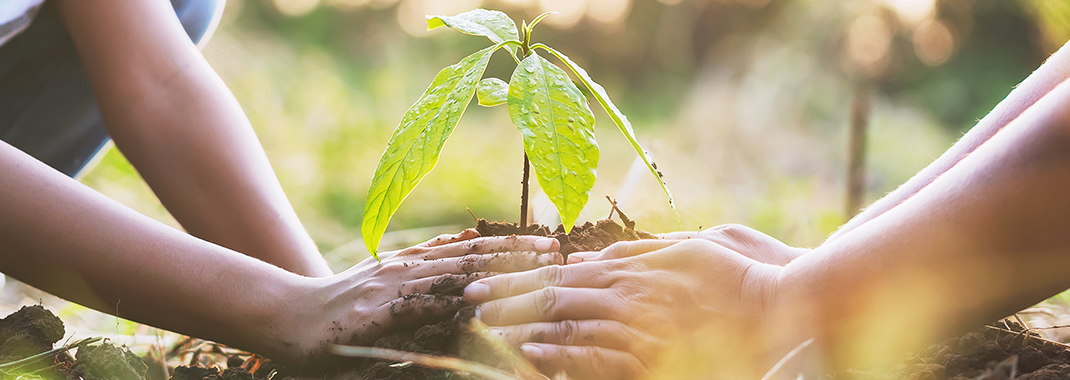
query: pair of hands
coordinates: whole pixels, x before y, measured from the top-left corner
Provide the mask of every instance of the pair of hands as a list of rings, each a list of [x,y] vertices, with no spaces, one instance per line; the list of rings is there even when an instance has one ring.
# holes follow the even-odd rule
[[[529,270],[562,262],[562,256],[557,252],[560,246],[556,239],[529,236],[515,237],[482,237],[472,228],[455,235],[443,235],[413,247],[380,254],[381,263],[370,258],[339,274],[319,278],[303,277],[287,298],[291,313],[278,313],[275,321],[269,324],[269,339],[277,341],[277,346],[287,347],[273,357],[294,364],[310,364],[327,356],[326,351],[331,344],[363,345],[370,346],[382,335],[397,330],[451,317],[465,304],[462,296],[445,294],[436,289],[442,285],[459,282],[462,287],[470,282],[496,274]]]
[[[501,275],[476,281],[465,289],[465,298],[472,303],[480,303],[477,316],[508,342],[520,346],[524,356],[548,375],[564,374],[576,379],[619,379],[647,377],[654,368],[662,376],[668,369],[682,375],[693,365],[687,358],[701,358],[699,363],[720,360],[733,369],[746,367],[740,360],[763,361],[752,365],[764,366],[765,359],[743,354],[750,348],[761,351],[761,337],[753,335],[762,314],[774,297],[776,276],[781,267],[810,250],[790,247],[758,231],[739,225],[724,225],[700,232],[681,232],[662,235],[663,240],[619,242],[600,252],[572,253],[566,266],[548,266],[528,272]]]

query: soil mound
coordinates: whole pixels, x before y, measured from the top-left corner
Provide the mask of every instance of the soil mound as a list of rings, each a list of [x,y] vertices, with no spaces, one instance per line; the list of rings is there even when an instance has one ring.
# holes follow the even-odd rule
[[[481,236],[497,236],[528,235],[552,237],[557,239],[561,245],[560,251],[567,260],[567,255],[576,252],[601,250],[618,241],[630,241],[642,239],[656,239],[656,236],[641,230],[636,230],[634,222],[625,218],[623,227],[619,224],[611,220],[600,220],[595,223],[587,222],[583,225],[574,227],[570,232],[566,233],[562,224],[551,232],[547,226],[534,224],[522,228],[516,223],[489,222],[483,219],[477,219],[477,230]]]
[[[930,346],[919,353],[910,356],[903,362],[893,368],[864,371],[849,371],[845,374],[827,377],[831,380],[897,380],[901,379],[916,380],[1059,380],[1070,379],[1070,349],[1065,345],[1044,340],[1033,331],[1027,330],[1017,323],[1007,323],[999,322],[960,336]]]

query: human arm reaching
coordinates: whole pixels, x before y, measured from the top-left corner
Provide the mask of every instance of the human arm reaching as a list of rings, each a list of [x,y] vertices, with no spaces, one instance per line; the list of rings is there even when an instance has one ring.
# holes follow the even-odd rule
[[[197,238],[138,213],[69,178],[7,144],[0,143],[0,223],[0,272],[60,297],[100,311],[172,331],[228,344],[285,362],[300,364],[322,359],[328,343],[369,345],[382,333],[437,317],[452,316],[460,306],[460,297],[429,296],[403,297],[412,293],[427,293],[435,282],[454,277],[469,281],[493,273],[528,269],[560,261],[555,238],[480,238],[472,229],[455,236],[444,236],[412,248],[382,254],[383,262],[368,259],[340,274],[317,278],[301,276]],[[493,255],[489,252],[521,251],[508,255]],[[510,255],[526,257],[510,260]]]
[[[620,243],[620,247],[637,246],[615,260],[595,261],[479,280],[466,289],[466,299],[481,304],[479,317],[524,347],[525,355],[550,373],[562,370],[577,378],[627,378],[641,375],[643,370],[673,371],[682,367],[673,356],[702,351],[701,368],[733,374],[724,378],[757,378],[793,346],[813,336],[830,369],[864,366],[921,347],[930,342],[1010,314],[1070,287],[1064,268],[1070,265],[1070,174],[1070,80],[1056,87],[994,136],[903,203],[783,266],[764,264],[705,239]],[[671,349],[698,344],[699,349]]]
[[[87,1],[57,0],[56,5],[78,51],[105,123],[118,148],[128,158],[169,211],[190,234],[303,275],[324,276],[332,274],[288,201],[248,120],[233,96],[186,35],[167,0],[134,1],[114,0]]]
[[[836,239],[857,227],[893,208],[914,195],[979,147],[1059,84],[1070,77],[1070,42],[1055,53],[1043,64],[1021,83],[1002,101],[942,155],[903,184],[867,207],[841,227],[827,239],[830,241]]]

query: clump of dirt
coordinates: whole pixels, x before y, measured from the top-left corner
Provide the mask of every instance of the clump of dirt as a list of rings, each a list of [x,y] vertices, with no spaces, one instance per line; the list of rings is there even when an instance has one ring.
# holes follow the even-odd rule
[[[225,370],[221,372],[216,368],[195,367],[181,366],[175,368],[170,380],[257,380],[257,378],[246,370],[239,367],[229,367]]]
[[[23,307],[0,321],[0,363],[11,363],[52,349],[54,343],[61,339],[65,333],[62,321],[48,310],[39,305]],[[14,377],[19,375],[32,373],[45,379],[52,378],[60,379],[64,378],[66,369],[73,365],[73,358],[65,354],[54,357],[28,362],[18,365],[9,365],[0,371],[0,375]]]
[[[904,362],[892,368],[863,371],[854,371],[826,378],[830,380],[890,380],[894,379],[925,380],[1059,380],[1070,379],[1070,350],[1068,346],[1044,340],[1033,331],[1024,329],[1020,324],[999,322],[966,334],[930,346],[919,353],[909,356]]]
[[[97,345],[85,345],[78,348],[76,357],[72,357],[65,351],[27,361],[25,359],[52,350],[54,346],[64,335],[64,327],[62,321],[52,313],[40,305],[23,307],[0,321],[0,378],[16,378],[23,375],[34,376],[29,378],[49,380],[71,379],[98,380],[143,380],[147,368],[140,358],[123,347],[117,347],[109,343],[104,343]]]
[[[601,250],[618,241],[632,241],[642,239],[656,239],[657,237],[647,232],[635,229],[635,222],[623,217],[624,227],[609,219],[600,220],[595,223],[587,222],[583,225],[574,227],[570,232],[566,233],[563,225],[559,225],[552,233],[547,226],[534,224],[522,228],[516,223],[489,222],[484,219],[477,219],[477,230],[481,236],[495,236],[528,235],[552,237],[557,239],[561,245],[560,251],[564,257],[574,252],[593,251]]]
[[[475,361],[508,370],[508,364],[478,337],[469,332],[468,323],[474,315],[474,307],[463,303],[463,291],[466,286],[477,279],[473,273],[463,277],[444,277],[442,281],[433,285],[429,294],[438,297],[454,297],[460,301],[455,310],[450,310],[454,315],[438,322],[385,335],[373,344],[378,347],[435,355],[448,355]],[[481,236],[511,236],[528,235],[554,237],[561,243],[560,252],[567,258],[568,253],[600,250],[618,241],[655,237],[647,232],[634,230],[634,223],[624,217],[625,227],[609,219],[574,227],[568,234],[560,224],[553,232],[546,226],[534,224],[522,228],[516,223],[489,222],[483,219],[477,219],[477,230]],[[358,370],[343,375],[340,379],[438,379],[457,378],[457,375],[443,370],[432,369],[415,365],[400,367],[393,362],[368,360]]]
[[[145,378],[147,368],[142,359],[124,347],[117,347],[108,342],[98,345],[81,347],[76,354],[76,365],[68,371],[72,378],[81,378],[87,380],[141,380]]]
[[[107,342],[95,345],[81,345],[73,357],[65,351],[35,358],[29,361],[23,360],[53,350],[54,345],[65,335],[62,321],[52,313],[40,305],[23,307],[0,321],[0,379],[67,380],[71,379],[94,380],[145,380],[147,368],[144,360],[124,347],[116,346]],[[179,367],[172,372],[171,380],[259,380],[241,368],[229,368],[221,374],[215,368],[195,368]]]
[[[61,339],[65,333],[63,323],[60,319],[40,305],[24,306],[18,311],[0,320],[0,363],[5,363],[20,359],[52,349],[54,343]]]

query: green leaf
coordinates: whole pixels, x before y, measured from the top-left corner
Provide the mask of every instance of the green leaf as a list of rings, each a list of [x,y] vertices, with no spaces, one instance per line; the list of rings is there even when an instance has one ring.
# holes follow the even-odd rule
[[[540,48],[552,54],[565,63],[587,88],[594,97],[603,107],[629,141],[634,149],[643,160],[649,170],[658,181],[667,197],[670,207],[679,216],[673,197],[665,182],[661,173],[647,151],[641,147],[636,138],[630,123],[627,118],[615,105],[610,99],[604,88],[593,80],[585,70],[566,56],[544,44],[538,43],[533,45],[531,49]]]
[[[514,124],[523,135],[525,150],[536,173],[540,186],[557,208],[567,233],[571,229],[588,199],[596,177],[596,169],[599,158],[599,151],[594,136],[594,118],[584,95],[572,82],[565,71],[534,53],[522,61],[513,73],[510,81],[508,102],[510,114]]]
[[[467,34],[485,36],[496,44],[511,40],[519,40],[519,34],[514,22],[504,12],[481,9],[476,9],[453,16],[435,15],[427,15],[428,25],[428,31],[443,26],[448,26]],[[516,46],[509,45],[508,48],[511,54],[515,54]]]
[[[483,74],[493,52],[504,44],[499,44],[472,54],[457,63],[441,70],[421,97],[408,110],[393,134],[375,172],[365,204],[361,230],[366,246],[376,259],[378,245],[392,216],[403,201],[426,174],[430,172],[436,164],[443,145],[454,129],[474,94],[476,85]]]
[[[491,77],[483,79],[479,82],[476,88],[476,94],[479,105],[486,107],[494,107],[506,103],[508,99],[508,84],[500,79]]]

